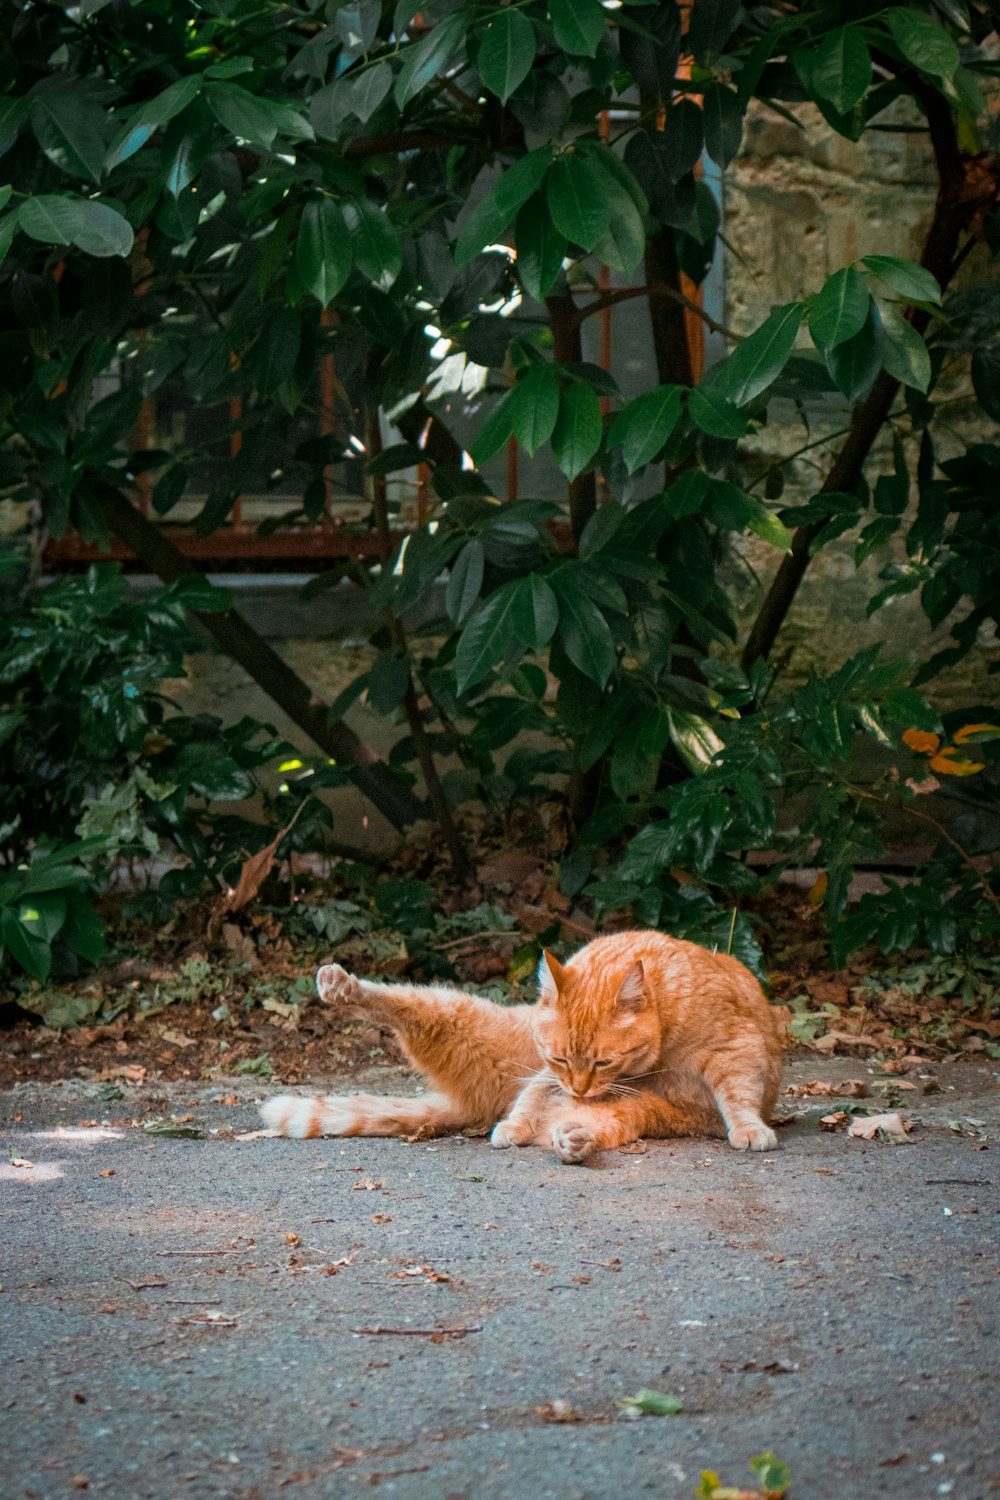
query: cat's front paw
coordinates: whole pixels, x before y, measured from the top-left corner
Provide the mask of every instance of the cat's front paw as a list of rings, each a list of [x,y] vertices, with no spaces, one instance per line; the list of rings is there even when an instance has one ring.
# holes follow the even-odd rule
[[[777,1149],[778,1143],[776,1133],[761,1120],[742,1124],[731,1129],[728,1133],[728,1141],[731,1148],[738,1150],[767,1151]]]
[[[319,968],[316,978],[318,995],[323,1003],[339,1009],[356,1009],[362,1004],[363,994],[360,982],[339,965],[333,964]]]
[[[563,1164],[578,1164],[583,1162],[595,1151],[597,1144],[595,1133],[584,1125],[573,1123],[558,1123],[552,1127],[551,1136],[552,1145]]]
[[[494,1148],[501,1149],[512,1147],[523,1147],[531,1144],[535,1137],[534,1128],[526,1122],[507,1119],[497,1123],[490,1136],[490,1143]]]

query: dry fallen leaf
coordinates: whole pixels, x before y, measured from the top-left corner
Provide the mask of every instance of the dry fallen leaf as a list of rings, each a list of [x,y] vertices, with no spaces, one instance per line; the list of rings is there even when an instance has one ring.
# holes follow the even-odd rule
[[[822,1117],[819,1121],[819,1128],[828,1131],[835,1131],[841,1128],[844,1124],[848,1117],[845,1111],[837,1111]]]
[[[115,1169],[106,1169],[101,1171],[99,1175],[104,1178],[113,1177],[116,1173]]]
[[[18,1157],[13,1157],[9,1160],[12,1168],[31,1169],[34,1164],[29,1160]]]
[[[562,1398],[555,1398],[534,1409],[543,1422],[554,1424],[572,1424],[583,1420],[582,1415],[574,1409],[568,1401]]]
[[[884,1114],[855,1119],[849,1127],[847,1135],[867,1140],[873,1140],[878,1135],[882,1135],[891,1140],[900,1141],[907,1141],[907,1126],[909,1122],[904,1122],[897,1111]]]
[[[864,1097],[869,1093],[866,1081],[859,1079],[850,1079],[830,1081],[815,1080],[790,1085],[784,1090],[787,1094],[797,1097],[813,1096]]]
[[[383,1224],[392,1222],[391,1216],[380,1213],[376,1213],[371,1216],[371,1222],[374,1224]]]
[[[380,1180],[376,1181],[366,1174],[356,1182],[352,1184],[352,1190],[374,1191],[383,1188],[385,1184],[384,1180]]]

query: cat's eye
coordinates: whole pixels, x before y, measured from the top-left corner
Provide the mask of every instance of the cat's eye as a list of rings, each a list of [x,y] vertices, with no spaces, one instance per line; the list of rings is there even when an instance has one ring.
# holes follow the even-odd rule
[[[550,1064],[554,1064],[558,1066],[568,1066],[568,1059],[564,1057],[550,1056],[548,1060]]]
[[[595,1068],[606,1068],[612,1065],[613,1060],[609,1059],[607,1060],[595,1060],[594,1065]]]

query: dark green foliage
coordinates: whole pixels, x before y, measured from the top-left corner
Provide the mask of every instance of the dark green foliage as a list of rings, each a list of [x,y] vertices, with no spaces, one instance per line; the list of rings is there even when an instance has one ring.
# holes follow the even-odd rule
[[[747,107],[811,100],[836,132],[855,142],[894,100],[973,146],[983,110],[974,75],[994,67],[978,50],[995,23],[988,6],[869,8],[846,24],[842,11],[699,4],[684,38],[679,6],[538,0],[510,9],[434,3],[417,13],[369,3],[278,12],[241,0],[188,9],[160,0],[127,5],[33,6],[19,16],[0,73],[0,145],[11,187],[0,191],[0,485],[17,500],[40,499],[48,532],[104,535],[106,490],[150,473],[154,511],[168,517],[190,491],[206,495],[196,528],[211,534],[261,473],[292,490],[289,526],[321,518],[329,485],[354,491],[425,460],[438,498],[431,518],[376,573],[354,559],[380,620],[376,659],[332,708],[336,717],[357,699],[408,724],[392,760],[409,775],[422,755],[453,756],[443,795],[500,810],[570,785],[577,833],[564,878],[596,903],[757,959],[756,938],[739,904],[758,884],[747,855],[766,849],[823,864],[837,956],[859,941],[925,942],[945,952],[974,930],[932,918],[934,902],[996,903],[945,838],[924,881],[844,914],[850,869],[880,853],[885,807],[918,796],[903,730],[944,731],[917,689],[996,621],[1000,448],[985,442],[938,463],[934,439],[942,376],[967,352],[983,412],[996,419],[997,317],[949,301],[926,266],[872,254],[776,308],[692,389],[675,373],[628,400],[573,342],[599,295],[598,262],[629,278],[652,252],[700,282],[719,251],[719,209],[695,169],[703,150],[721,167],[739,150]],[[255,790],[257,769],[281,750],[256,727],[171,715],[158,686],[180,669],[185,611],[219,604],[185,583],[128,604],[116,575],[101,569],[35,600],[0,659],[0,816],[9,860],[80,826],[107,834],[109,858],[167,845],[186,857],[145,900],[150,909],[224,879],[271,831],[216,811]],[[952,644],[918,668],[860,655],[789,694],[759,662],[745,676],[729,659],[742,643],[721,568],[731,542],[750,532],[783,556],[796,526],[812,527],[813,548],[856,528],[856,562],[877,556],[883,575],[871,609],[914,591],[933,625],[951,620]],[[737,445],[802,398],[860,406],[881,378],[900,382],[891,410],[895,465],[782,509],[783,466],[755,481]],[[550,454],[568,482],[566,502],[496,500],[447,427],[456,402],[476,405],[472,460],[484,469],[512,438],[528,456]],[[197,402],[198,440],[150,455],[131,451],[140,402]],[[280,827],[305,799],[288,846],[318,838],[325,812],[309,792],[344,775],[326,763],[303,767],[269,809]],[[873,788],[856,786],[851,752],[862,736],[878,745],[891,768]],[[946,783],[985,806],[994,774],[992,741],[981,742],[982,769]],[[658,354],[684,338],[681,309],[656,294]],[[315,428],[321,361],[333,352],[339,385],[331,419]],[[370,452],[380,413],[394,412],[407,440]],[[810,798],[802,830],[785,827],[778,810],[790,793]],[[416,604],[431,613],[425,636],[408,642],[399,618]],[[682,56],[701,104],[674,93]],[[482,384],[459,390],[462,358],[480,367]],[[240,400],[242,446],[232,454],[229,411]],[[600,130],[607,109],[621,109],[613,145]]]

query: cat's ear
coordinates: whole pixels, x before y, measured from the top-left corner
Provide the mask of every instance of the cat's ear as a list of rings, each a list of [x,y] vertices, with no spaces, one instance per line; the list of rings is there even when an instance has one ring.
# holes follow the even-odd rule
[[[538,966],[539,1003],[550,1004],[555,1001],[565,976],[564,968],[548,950],[544,950]]]
[[[624,976],[618,995],[618,1006],[624,1013],[636,1014],[644,1009],[646,1003],[644,966],[641,959],[637,959]]]

